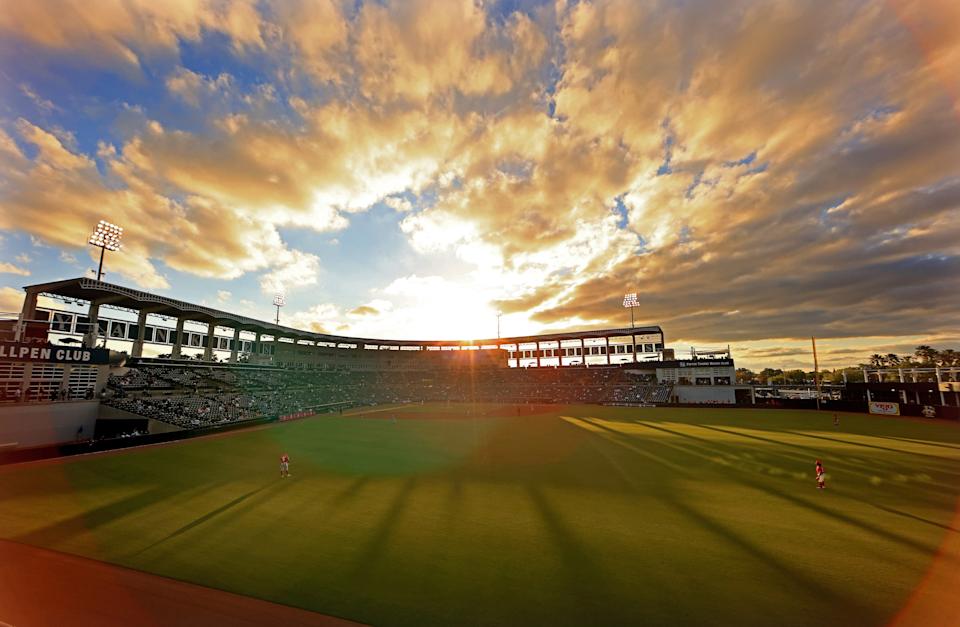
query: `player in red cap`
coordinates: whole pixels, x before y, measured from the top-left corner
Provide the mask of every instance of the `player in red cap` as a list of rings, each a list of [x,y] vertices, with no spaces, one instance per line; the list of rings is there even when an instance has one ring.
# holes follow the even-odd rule
[[[825,489],[825,474],[823,466],[819,458],[816,462],[815,470],[816,474],[817,486],[818,489]]]
[[[282,478],[290,476],[289,470],[289,466],[290,460],[288,455],[285,453],[280,456],[280,473]]]

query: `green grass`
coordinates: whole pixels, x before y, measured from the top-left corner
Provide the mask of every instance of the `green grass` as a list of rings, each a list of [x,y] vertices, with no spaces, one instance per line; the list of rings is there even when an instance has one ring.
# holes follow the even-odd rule
[[[955,425],[843,415],[839,430],[828,415],[813,412],[703,409],[636,409],[564,406],[544,415],[440,419],[448,407],[414,406],[411,411],[436,413],[438,418],[389,420],[323,417],[208,439],[47,464],[0,467],[0,537],[86,556],[192,582],[379,625],[470,624],[753,625],[880,625],[886,623],[914,590],[950,528],[960,489],[960,429]],[[819,456],[829,473],[828,491],[815,490],[812,465]],[[294,478],[278,479],[279,453],[290,453]]]

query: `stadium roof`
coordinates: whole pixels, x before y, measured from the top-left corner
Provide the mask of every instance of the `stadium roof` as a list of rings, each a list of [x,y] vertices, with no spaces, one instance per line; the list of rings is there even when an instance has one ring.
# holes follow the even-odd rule
[[[398,340],[356,337],[321,333],[288,327],[155,294],[87,278],[75,278],[23,287],[28,292],[90,302],[94,301],[137,311],[146,310],[150,313],[263,333],[270,335],[329,343],[372,344],[402,346],[459,346],[530,343],[563,340],[597,338],[637,334],[662,333],[660,326],[627,327],[472,340]]]

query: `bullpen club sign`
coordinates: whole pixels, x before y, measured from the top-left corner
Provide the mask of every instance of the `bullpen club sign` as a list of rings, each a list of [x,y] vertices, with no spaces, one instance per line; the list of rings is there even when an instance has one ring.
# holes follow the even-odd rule
[[[72,364],[109,364],[109,350],[102,348],[80,348],[23,343],[5,342],[0,342],[0,361],[35,362],[42,362]]]

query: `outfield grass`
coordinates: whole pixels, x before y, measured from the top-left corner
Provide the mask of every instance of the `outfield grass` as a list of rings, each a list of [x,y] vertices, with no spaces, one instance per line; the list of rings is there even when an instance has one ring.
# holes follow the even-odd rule
[[[911,595],[952,526],[960,487],[960,429],[957,425],[845,415],[836,429],[828,413],[710,409],[632,409],[560,405],[545,414],[515,417],[512,408],[488,408],[491,415],[444,419],[458,407],[416,406],[395,412],[399,420],[347,417],[320,417],[226,436],[64,461],[0,468],[0,536],[231,591],[378,625],[473,624],[739,625],[885,625]],[[815,490],[812,466],[819,456],[829,475],[827,491]],[[293,478],[278,479],[279,453],[291,455]]]

